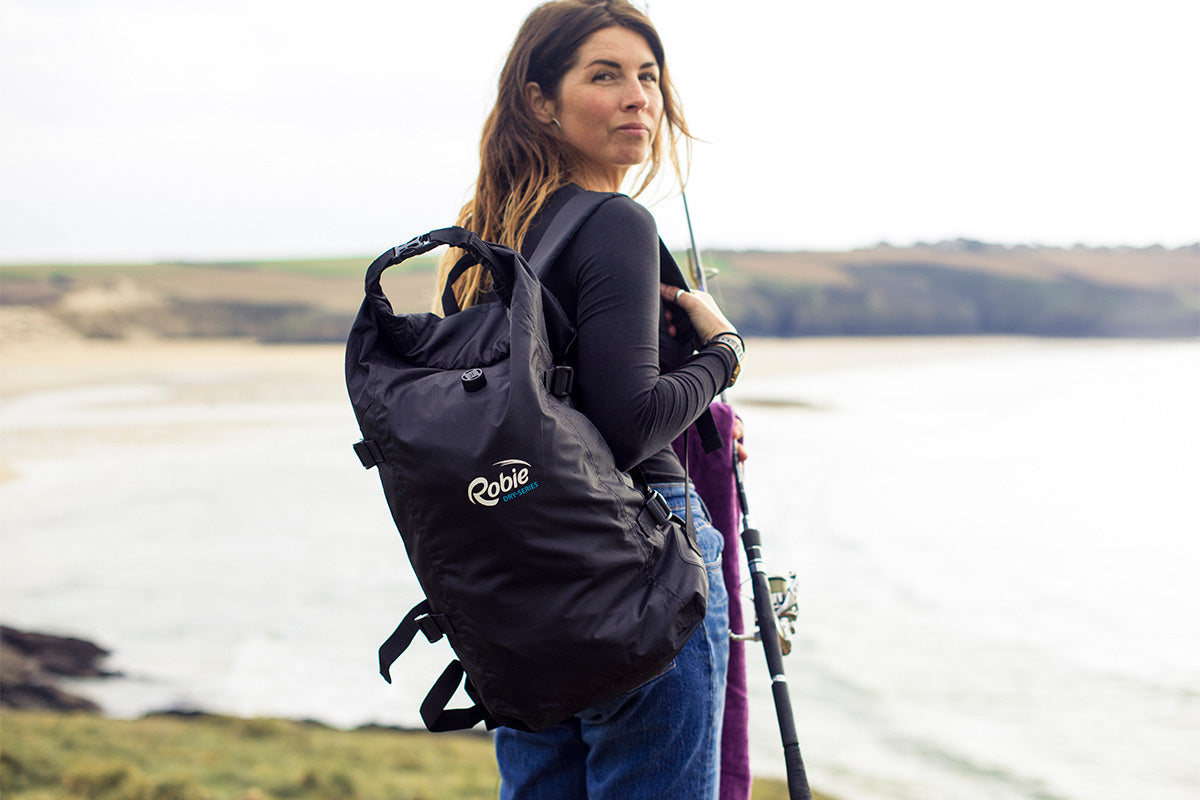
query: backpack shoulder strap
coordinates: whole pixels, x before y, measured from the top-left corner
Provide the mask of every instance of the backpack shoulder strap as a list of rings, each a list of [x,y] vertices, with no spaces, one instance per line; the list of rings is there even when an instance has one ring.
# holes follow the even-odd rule
[[[616,196],[616,193],[604,193],[579,190],[574,193],[567,202],[555,215],[548,229],[539,241],[529,261],[534,274],[541,278],[587,218],[604,202]]]
[[[529,261],[533,273],[541,278],[586,219],[603,203],[618,194],[593,192],[578,189],[555,215],[547,231],[543,235]],[[686,288],[687,283],[665,244],[659,239],[661,280],[670,284]],[[722,446],[721,438],[710,411],[706,409],[697,422],[705,452],[714,452]]]

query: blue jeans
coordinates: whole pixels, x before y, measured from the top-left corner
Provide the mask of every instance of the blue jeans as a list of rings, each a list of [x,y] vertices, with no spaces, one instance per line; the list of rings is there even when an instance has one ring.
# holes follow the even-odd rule
[[[728,598],[721,571],[722,536],[709,522],[708,514],[698,496],[678,483],[654,485],[677,515],[685,517],[685,497],[690,495],[697,541],[706,564],[709,581],[708,608],[705,621],[679,653],[668,671],[629,693],[584,710],[567,721],[536,734],[501,728],[496,730],[495,744],[501,779],[500,800],[716,800],[719,789],[720,743],[729,650]]]

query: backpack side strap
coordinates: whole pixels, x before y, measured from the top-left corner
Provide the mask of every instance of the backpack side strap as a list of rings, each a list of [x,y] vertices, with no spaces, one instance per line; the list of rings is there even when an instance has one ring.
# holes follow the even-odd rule
[[[483,721],[489,731],[497,726],[497,722],[480,702],[474,687],[468,678],[463,686],[474,705],[468,708],[450,709],[445,708],[456,691],[465,674],[460,662],[456,660],[449,664],[427,695],[420,708],[422,718],[429,732],[440,732],[468,729]],[[411,609],[393,633],[379,648],[380,674],[391,684],[390,667],[409,646],[418,631],[422,632],[431,643],[438,641],[446,634],[454,634],[454,629],[446,615],[433,612],[429,602],[426,598]]]
[[[421,718],[430,732],[444,732],[471,729],[480,722],[484,722],[487,730],[492,730],[499,724],[490,714],[479,700],[475,688],[469,678],[465,678],[465,673],[460,661],[454,660],[448,665],[429,692],[420,707]],[[447,709],[446,707],[458,688],[461,680],[474,705],[467,708]]]
[[[422,632],[431,643],[438,641],[445,634],[455,633],[446,615],[433,612],[430,603],[426,598],[412,608],[388,639],[381,646],[378,651],[380,672],[386,682],[391,683],[390,668],[395,661],[408,647],[417,632]]]

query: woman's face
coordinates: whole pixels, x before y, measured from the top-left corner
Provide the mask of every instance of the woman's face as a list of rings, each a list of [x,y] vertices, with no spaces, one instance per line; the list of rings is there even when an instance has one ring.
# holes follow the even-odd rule
[[[659,65],[646,40],[639,34],[623,27],[610,27],[598,31],[587,38],[577,51],[575,65],[562,78],[557,100],[541,97],[540,89],[531,92],[530,100],[536,114],[576,148],[582,157],[579,179],[586,189],[618,192],[628,169],[648,159],[663,113],[663,101],[659,83]]]

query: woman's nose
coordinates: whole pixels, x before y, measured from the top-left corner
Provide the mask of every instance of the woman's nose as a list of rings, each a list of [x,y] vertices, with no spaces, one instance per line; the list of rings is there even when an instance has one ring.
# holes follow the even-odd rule
[[[629,90],[622,107],[627,110],[634,110],[644,108],[648,103],[648,96],[646,91],[639,80],[634,84],[632,89]]]

